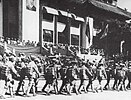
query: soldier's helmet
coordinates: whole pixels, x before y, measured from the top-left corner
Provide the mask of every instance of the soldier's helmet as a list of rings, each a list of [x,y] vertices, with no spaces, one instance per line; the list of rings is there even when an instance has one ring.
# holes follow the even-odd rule
[[[16,60],[17,62],[21,62],[21,58],[19,57],[17,57]]]
[[[9,61],[14,62],[15,61],[15,57],[14,56],[10,56],[9,59]]]
[[[35,58],[34,60],[36,63],[40,63],[40,59],[39,58]]]
[[[35,61],[36,57],[37,56],[31,55],[30,54],[30,59],[33,61]]]
[[[99,63],[98,68],[101,68],[103,65],[103,63]]]
[[[7,55],[5,54],[4,53],[2,61],[4,61],[4,62],[9,60]]]
[[[129,66],[128,69],[131,69],[131,66]]]
[[[123,67],[126,66],[122,63],[120,63],[120,67]]]
[[[19,57],[24,56],[26,55],[23,53],[19,53],[18,57],[19,55]]]

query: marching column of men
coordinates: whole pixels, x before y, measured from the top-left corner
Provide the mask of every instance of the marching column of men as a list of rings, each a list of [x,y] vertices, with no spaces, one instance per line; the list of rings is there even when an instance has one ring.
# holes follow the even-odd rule
[[[36,96],[38,89],[38,83],[40,78],[42,78],[47,82],[43,85],[42,90],[42,92],[47,94],[45,95],[50,95],[54,90],[55,94],[62,94],[66,93],[67,95],[71,95],[74,91],[77,95],[82,93],[83,91],[87,93],[91,87],[91,89],[93,93],[98,92],[98,90],[104,91],[103,90],[111,89],[110,86],[110,80],[114,78],[114,83],[112,89],[117,91],[130,89],[131,81],[131,63],[130,61],[127,67],[123,60],[121,60],[118,62],[109,62],[106,64],[104,64],[101,59],[97,64],[96,62],[84,61],[80,59],[76,59],[76,58],[72,60],[68,58],[65,57],[64,59],[57,58],[53,58],[53,59],[48,57],[43,59],[40,59],[42,58],[31,55],[27,57],[22,53],[17,57],[14,55],[6,53],[2,54],[4,55],[0,55],[0,86],[2,90],[0,94],[0,98],[4,100],[5,96],[9,89],[10,95],[12,97],[14,97],[14,95],[19,95],[27,97],[29,97],[31,92],[34,96]],[[14,94],[14,85],[15,81],[18,81],[18,85],[16,90]],[[104,87],[102,85],[103,78],[104,79],[108,80]],[[27,88],[25,88],[25,80],[28,80],[28,84]],[[129,80],[127,86],[125,86],[125,80]],[[59,89],[59,87],[60,79],[62,83]],[[98,84],[94,83],[95,79],[96,80]],[[20,93],[20,89],[22,89],[22,94]]]

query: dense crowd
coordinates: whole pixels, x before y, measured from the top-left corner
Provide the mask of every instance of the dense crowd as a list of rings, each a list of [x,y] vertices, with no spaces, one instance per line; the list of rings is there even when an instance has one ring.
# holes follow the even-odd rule
[[[29,40],[27,41],[23,40],[22,43],[19,39],[15,38],[11,38],[5,37],[7,38],[3,37],[0,37],[0,42],[3,43],[5,42],[10,45],[18,46],[31,47],[29,46],[33,47],[31,46],[36,47],[38,45],[40,44],[35,41],[31,41]]]
[[[108,89],[109,89],[110,85],[110,83],[109,85],[111,79],[114,79],[114,83],[112,89],[117,91],[130,89],[131,77],[131,62],[122,60],[122,59],[118,61],[112,60],[106,62],[103,57],[99,62],[87,60],[86,61],[77,57],[73,56],[60,56],[56,54],[57,55],[47,57],[45,56],[44,58],[31,55],[26,56],[24,53],[21,53],[17,56],[16,56],[12,54],[5,53],[2,55],[0,55],[0,82],[4,81],[5,85],[3,87],[2,93],[0,94],[0,98],[5,98],[5,94],[9,88],[11,97],[14,97],[14,95],[19,95],[20,89],[21,88],[22,88],[23,96],[29,96],[30,92],[33,93],[33,96],[36,96],[38,89],[37,90],[39,79],[43,78],[46,82],[41,91],[42,92],[47,93],[45,94],[50,95],[53,87],[55,94],[59,94],[66,93],[67,95],[71,95],[74,91],[77,95],[80,94],[84,91],[85,93],[88,92],[90,86],[92,91],[93,92],[98,92],[98,90],[102,91]],[[14,94],[14,81],[19,81],[17,89]],[[25,83],[25,79],[28,79],[29,83],[27,88],[24,88]],[[101,81],[102,83],[103,79],[107,79],[107,83],[103,87],[101,83]],[[62,84],[59,89],[58,87],[58,80],[62,80]],[[95,86],[94,85],[94,80],[97,80],[99,85]],[[77,80],[81,81],[80,82],[79,86],[75,85]],[[125,80],[129,80],[127,81],[129,82],[126,87]],[[85,83],[88,81],[88,84]]]

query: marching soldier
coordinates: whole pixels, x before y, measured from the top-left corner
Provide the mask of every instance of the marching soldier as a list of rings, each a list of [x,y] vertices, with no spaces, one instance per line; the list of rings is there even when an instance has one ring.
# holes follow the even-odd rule
[[[120,67],[117,71],[117,76],[118,80],[117,89],[119,91],[121,87],[123,91],[124,88],[126,91],[124,81],[126,73],[125,66],[124,64],[120,63]]]
[[[5,82],[4,91],[3,89],[2,97],[4,98],[6,91],[7,93],[8,88],[9,88],[11,96],[12,97],[14,97],[13,89],[14,81],[12,77],[12,73],[16,75],[18,78],[19,76],[19,75],[15,69],[13,64],[10,60],[9,62],[9,58],[5,57],[7,56],[5,54],[3,57],[3,62],[1,72],[1,76],[2,80],[6,81]]]
[[[26,75],[29,80],[29,82],[25,95],[26,96],[28,97],[29,95],[29,93],[32,87],[33,92],[33,96],[36,96],[35,89],[35,82],[34,81],[36,73],[37,74],[39,78],[40,74],[38,70],[37,66],[34,61],[35,59],[35,57],[31,55],[30,58],[29,64],[27,64],[26,69]]]
[[[87,63],[86,62],[82,62],[82,65],[79,71],[80,83],[80,85],[78,89],[78,90],[81,95],[81,87],[83,86],[85,94],[86,92],[87,94],[86,86],[86,82],[87,76],[92,77],[92,75],[86,66],[87,66]]]
[[[74,90],[78,96],[78,90],[76,84],[77,77],[78,73],[77,66],[77,62],[74,61],[73,63],[73,60],[70,64],[69,69],[68,67],[66,74],[68,83],[67,86],[68,84],[67,89],[68,93],[70,96],[73,89],[74,87]]]
[[[34,77],[35,88],[35,92],[37,92],[38,88],[39,76],[37,73],[33,73],[35,74]],[[42,67],[41,69],[42,65],[39,58],[36,58],[34,61],[37,66],[39,72],[41,75],[42,69],[41,71]]]
[[[107,78],[107,82],[104,87],[104,91],[105,90],[109,89],[111,87],[109,85],[112,73],[113,68],[114,66],[114,62],[112,62],[106,67],[105,71],[106,69]],[[107,87],[108,85],[108,88]]]
[[[1,70],[2,72],[3,60],[2,62],[3,58],[1,54],[0,56],[0,99],[4,99],[3,95],[2,94],[2,93],[4,82],[2,79]]]
[[[130,61],[127,73],[128,83],[126,87],[126,89],[130,89],[131,87],[131,63]]]
[[[67,69],[67,66],[63,64],[62,63],[61,68],[59,71],[61,77],[62,83],[61,88],[60,86],[59,94],[61,94],[64,87],[65,85],[66,87],[67,81],[66,73]]]
[[[98,66],[96,76],[97,74],[97,78],[99,83],[98,87],[96,87],[96,92],[98,92],[98,89],[101,89],[101,93],[103,90],[103,88],[101,83],[104,77],[105,77],[106,80],[107,77],[106,72],[104,67],[103,64],[100,63]]]
[[[17,80],[19,81],[17,89],[15,94],[18,95],[20,95],[19,92],[21,85],[22,87],[23,95],[25,92],[24,85],[24,81],[26,74],[26,66],[28,62],[28,59],[26,58],[18,58],[15,65],[16,69],[18,72],[20,76],[21,77]]]
[[[46,67],[45,76],[44,75],[46,82],[43,88],[42,87],[42,92],[46,92],[47,93],[45,94],[50,95],[51,87],[52,86],[53,86],[56,94],[57,94],[57,81],[56,77],[57,79],[56,74],[56,67],[55,69],[54,64],[51,60],[50,65],[48,65],[47,69]],[[48,85],[48,89],[49,90],[45,91],[45,89]]]
[[[117,87],[118,76],[116,75],[118,75],[117,72],[119,68],[120,70],[120,66],[119,63],[115,63],[114,69],[113,70],[112,75],[114,79],[114,81],[112,89],[115,90]]]
[[[86,89],[88,92],[88,88],[91,86],[92,93],[93,91],[95,93],[93,86],[93,81],[95,80],[96,76],[96,68],[95,63],[91,62],[89,62],[88,67],[87,67],[90,73],[89,75],[88,73],[88,77],[89,81],[87,86]]]

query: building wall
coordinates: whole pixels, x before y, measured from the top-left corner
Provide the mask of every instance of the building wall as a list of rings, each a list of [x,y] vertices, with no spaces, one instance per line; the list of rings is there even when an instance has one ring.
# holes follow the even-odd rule
[[[27,7],[27,1],[29,0],[23,0],[23,13],[22,20],[23,18],[22,25],[22,40],[26,40],[27,41],[28,40],[33,41],[37,41],[38,43],[39,39],[39,0],[34,0],[36,1],[35,5],[36,3],[35,7],[36,5],[36,11],[34,11],[27,9],[26,5]]]
[[[3,34],[3,13],[2,4],[2,0],[1,0],[0,5],[0,38]]]

